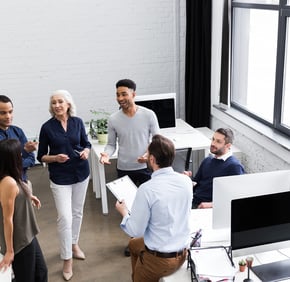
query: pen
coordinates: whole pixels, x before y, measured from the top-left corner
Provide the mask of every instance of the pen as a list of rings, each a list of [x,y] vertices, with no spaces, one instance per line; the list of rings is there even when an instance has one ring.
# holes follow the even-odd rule
[[[196,247],[196,244],[198,240],[201,236],[201,234],[197,235],[199,236],[194,237],[190,245],[190,247]]]
[[[199,238],[201,238],[202,235],[201,232],[203,230],[199,229],[195,234],[195,235],[190,245],[190,247],[194,247],[197,242]]]

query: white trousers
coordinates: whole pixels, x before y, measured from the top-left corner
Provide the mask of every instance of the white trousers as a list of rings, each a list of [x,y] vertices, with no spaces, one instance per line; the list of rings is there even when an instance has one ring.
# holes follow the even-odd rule
[[[72,244],[76,244],[78,243],[81,226],[82,222],[84,204],[89,180],[89,176],[88,178],[81,182],[76,183],[71,185],[59,185],[54,183],[50,180],[50,185],[52,192],[55,204],[57,211],[57,226],[58,234],[60,242],[60,255],[61,259],[66,260],[72,258]]]

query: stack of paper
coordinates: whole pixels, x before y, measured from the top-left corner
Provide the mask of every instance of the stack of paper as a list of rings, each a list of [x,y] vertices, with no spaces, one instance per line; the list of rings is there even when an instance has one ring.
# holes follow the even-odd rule
[[[200,278],[208,278],[212,281],[219,281],[225,279],[229,280],[233,280],[236,272],[235,268],[232,262],[227,253],[226,249],[222,247],[215,247],[211,248],[203,248],[195,249],[191,250],[191,256],[196,266],[196,271]]]

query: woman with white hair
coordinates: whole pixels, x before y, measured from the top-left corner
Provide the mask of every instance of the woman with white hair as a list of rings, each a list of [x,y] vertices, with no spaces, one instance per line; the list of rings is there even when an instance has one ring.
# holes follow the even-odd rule
[[[84,203],[89,179],[89,165],[88,161],[91,145],[88,140],[83,122],[80,118],[76,117],[76,108],[71,95],[67,90],[57,90],[50,97],[49,111],[52,117],[42,125],[39,137],[39,145],[37,159],[48,164],[50,184],[58,215],[57,220],[57,226],[60,242],[60,256],[63,261],[63,278],[67,281],[71,279],[73,275],[72,266],[73,263],[72,258],[85,260],[85,255],[78,245],[78,243],[82,220]]]

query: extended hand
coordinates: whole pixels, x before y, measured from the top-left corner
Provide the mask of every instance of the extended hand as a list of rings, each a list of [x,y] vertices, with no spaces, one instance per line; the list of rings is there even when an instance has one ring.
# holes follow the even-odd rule
[[[137,161],[140,163],[147,163],[148,158],[148,154],[146,152],[145,154],[139,157],[138,157]]]
[[[37,150],[38,142],[32,141],[28,141],[24,146],[24,150],[29,153],[34,151]]]
[[[140,163],[146,163],[147,161],[147,157],[145,156],[146,157],[142,156],[140,157],[138,157],[137,161]]]
[[[104,153],[100,153],[100,157],[101,155],[100,159],[100,163],[103,164],[111,164],[110,160],[109,162],[109,158],[108,154],[103,152]]]

